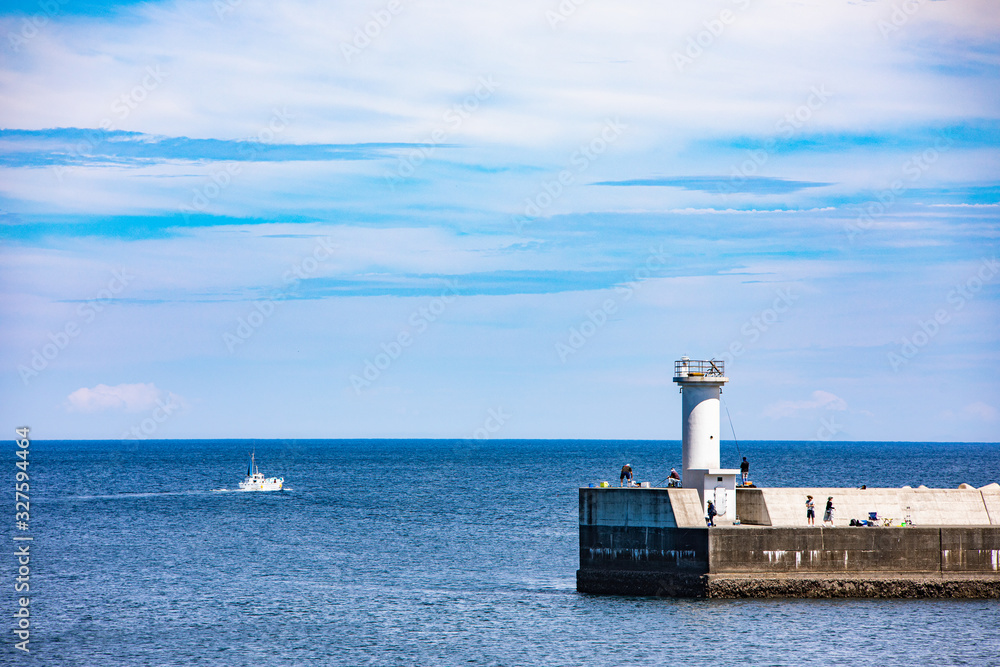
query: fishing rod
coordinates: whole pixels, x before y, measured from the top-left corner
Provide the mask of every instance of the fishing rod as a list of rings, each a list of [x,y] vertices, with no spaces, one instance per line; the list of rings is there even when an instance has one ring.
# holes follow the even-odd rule
[[[738,457],[739,455],[742,459],[742,453],[739,446],[738,440],[736,436],[730,412],[724,400],[723,401],[723,405],[726,407],[727,417],[729,421],[738,453]]]

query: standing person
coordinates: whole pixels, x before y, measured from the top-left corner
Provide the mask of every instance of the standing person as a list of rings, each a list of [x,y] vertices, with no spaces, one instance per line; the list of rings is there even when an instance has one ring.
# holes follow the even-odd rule
[[[833,518],[835,509],[832,501],[832,497],[828,497],[825,510],[824,518],[823,521],[825,525],[828,521],[832,527],[833,525]]]
[[[744,487],[747,483],[748,479],[749,467],[749,463],[746,457],[744,456],[740,465],[742,480]]]
[[[626,463],[622,468],[620,475],[620,486],[631,486],[632,481],[633,477],[633,472],[630,464]]]
[[[808,525],[815,526],[815,506],[813,496],[808,495],[806,501],[806,516]]]
[[[709,501],[707,511],[708,517],[707,521],[709,526],[715,526],[714,521],[715,516],[717,515],[717,511],[712,501]]]

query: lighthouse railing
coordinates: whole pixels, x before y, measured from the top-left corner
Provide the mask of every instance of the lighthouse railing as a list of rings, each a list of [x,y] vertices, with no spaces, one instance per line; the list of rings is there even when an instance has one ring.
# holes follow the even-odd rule
[[[674,377],[700,376],[715,377],[725,377],[724,361],[720,360],[694,360],[686,359],[675,361],[674,372]]]

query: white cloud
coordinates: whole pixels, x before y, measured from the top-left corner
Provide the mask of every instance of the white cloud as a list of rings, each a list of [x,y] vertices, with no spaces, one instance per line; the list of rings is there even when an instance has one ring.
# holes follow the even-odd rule
[[[831,393],[821,390],[817,390],[812,393],[812,399],[796,401],[784,400],[773,403],[764,410],[764,415],[774,419],[784,418],[793,416],[802,411],[824,408],[822,409],[841,411],[847,410],[847,403],[841,398]]]
[[[965,416],[978,418],[984,421],[994,421],[997,417],[997,409],[982,402],[976,402],[964,407],[962,411]]]
[[[867,121],[894,125],[903,113],[916,122],[936,118],[953,103],[962,104],[974,116],[989,116],[994,99],[960,77],[953,80],[936,73],[940,59],[976,58],[975,46],[994,34],[999,17],[989,2],[928,3],[891,39],[884,39],[877,26],[893,12],[887,4],[808,2],[727,3],[712,8],[696,3],[640,1],[625,11],[617,3],[590,3],[553,28],[545,14],[559,4],[516,0],[500,3],[424,2],[406,6],[359,55],[347,61],[342,51],[382,4],[245,1],[220,18],[210,3],[181,0],[141,5],[129,19],[119,22],[58,18],[20,52],[17,67],[8,67],[4,84],[11,100],[0,112],[5,127],[93,127],[106,118],[118,128],[188,136],[244,136],[258,132],[277,103],[298,116],[287,134],[290,141],[379,141],[418,140],[473,89],[479,76],[493,75],[501,85],[496,97],[457,130],[458,137],[530,148],[588,137],[588,123],[628,110],[629,118],[648,132],[642,145],[652,145],[697,127],[726,127],[738,132],[768,128],[801,105],[811,85],[828,84],[839,100],[859,100],[850,106],[835,103],[809,121],[835,127]],[[142,83],[150,66],[163,67],[163,80],[127,112],[118,101]],[[910,42],[932,28],[968,50],[914,48]],[[708,36],[712,44],[681,72],[674,60],[695,39]],[[737,20],[715,39],[705,31],[725,7]],[[899,76],[923,69],[924,76]]]
[[[154,408],[162,402],[175,403],[180,402],[181,397],[157,388],[154,383],[138,383],[136,384],[122,384],[114,386],[99,384],[92,388],[81,388],[71,393],[67,398],[68,411],[90,413],[111,410],[122,410],[126,412],[143,412]]]

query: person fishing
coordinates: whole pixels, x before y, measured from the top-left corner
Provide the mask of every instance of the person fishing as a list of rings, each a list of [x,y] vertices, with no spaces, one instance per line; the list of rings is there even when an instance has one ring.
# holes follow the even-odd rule
[[[633,473],[631,465],[627,462],[622,468],[620,475],[620,486],[631,486],[633,477]]]
[[[670,473],[668,477],[668,485],[672,487],[680,486],[681,479],[675,468],[671,468]]]

